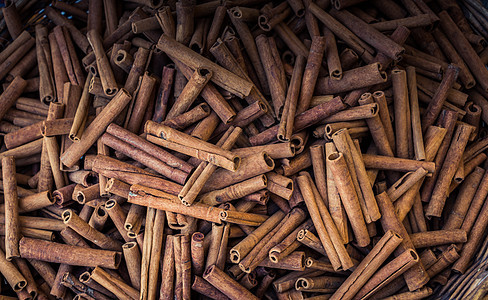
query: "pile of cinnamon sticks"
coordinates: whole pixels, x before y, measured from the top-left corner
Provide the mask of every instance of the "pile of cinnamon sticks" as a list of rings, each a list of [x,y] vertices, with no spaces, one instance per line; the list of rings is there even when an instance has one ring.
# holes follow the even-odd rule
[[[488,127],[488,11],[476,0],[369,0],[208,1],[118,0],[44,1],[18,0],[5,2],[0,23],[0,80],[1,184],[3,204],[0,208],[0,292],[2,299],[190,299],[421,299],[429,296],[462,299],[480,299],[488,290],[483,275],[487,268],[488,243],[484,241],[488,224]]]

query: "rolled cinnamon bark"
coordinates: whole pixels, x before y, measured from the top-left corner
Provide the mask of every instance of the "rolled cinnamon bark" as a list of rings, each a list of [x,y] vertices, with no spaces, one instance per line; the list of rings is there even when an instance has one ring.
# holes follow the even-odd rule
[[[172,167],[177,168],[187,173],[191,171],[193,167],[188,163],[178,158],[155,145],[150,143],[149,142],[133,133],[130,132],[115,124],[110,124],[107,128],[107,133],[108,133],[120,139],[134,147],[142,150],[162,161]]]
[[[429,172],[429,173],[433,173],[436,169],[435,163],[426,161],[419,161],[413,160],[394,157],[390,157],[370,154],[363,154],[363,159],[366,168],[397,171],[405,172],[416,171],[419,167],[423,168]]]
[[[0,157],[12,156],[16,158],[19,158],[30,157],[37,154],[40,154],[42,149],[42,145],[43,139],[39,139],[34,141],[15,148],[5,151],[0,154]]]
[[[414,16],[400,19],[379,22],[370,25],[379,31],[386,31],[395,30],[399,26],[404,26],[408,28],[422,27],[431,25],[432,21],[429,14],[422,14]]]
[[[343,154],[335,152],[327,157],[327,164],[329,164],[336,184],[337,189],[340,195],[353,230],[357,241],[359,245],[366,246],[370,241],[369,237],[357,195],[351,187],[353,186],[351,177],[348,170]]]
[[[31,35],[26,31],[24,29],[21,34],[8,45],[5,49],[0,52],[0,63],[2,63],[14,52],[27,41],[32,39]]]
[[[302,56],[298,56],[296,60],[290,84],[288,88],[282,115],[280,123],[278,130],[277,137],[279,141],[289,141],[293,132],[295,116],[297,112],[300,113],[306,110],[308,107],[307,103],[301,104],[301,102],[298,102],[300,93],[300,89],[304,90],[304,87],[301,87],[302,82],[302,78],[305,74],[303,72],[305,65],[305,58]],[[297,104],[300,103],[300,106]]]
[[[192,270],[193,274],[198,275],[199,275],[203,274],[204,268],[204,263],[205,259],[204,254],[204,247],[203,243],[204,235],[200,232],[196,232],[192,235],[191,242],[191,252]]]
[[[224,5],[220,5],[215,9],[213,18],[210,26],[208,30],[208,33],[206,39],[206,50],[209,50],[214,44],[217,40],[220,33],[227,13],[227,9]]]
[[[233,263],[239,263],[242,259],[246,257],[249,252],[253,249],[256,244],[260,241],[278,224],[285,215],[282,211],[278,211],[269,218],[259,227],[250,234],[230,250],[230,258]]]
[[[181,189],[181,185],[175,183],[161,178],[161,177],[145,170],[103,155],[97,155],[97,156],[93,164],[93,170],[108,178],[114,178],[132,184],[144,184],[151,187],[162,189],[171,194],[178,194]]]
[[[176,34],[176,40],[182,44],[187,45],[190,41],[192,34],[194,30],[194,4],[189,1],[179,1],[176,6],[177,21]]]
[[[395,144],[396,153],[397,157],[402,158],[408,158],[408,137],[410,129],[411,128],[406,125],[410,124],[408,117],[409,105],[408,90],[407,83],[406,72],[402,70],[392,70],[392,80],[394,95],[394,103],[395,129],[395,135],[396,139]]]
[[[311,218],[302,224],[298,227],[292,232],[282,241],[277,245],[270,250],[268,255],[270,262],[276,263],[289,255],[300,246],[300,243],[296,240],[298,232],[303,229],[310,229],[313,225]]]
[[[486,212],[488,208],[487,202],[485,201],[480,211],[477,219],[472,228],[469,232],[468,238],[468,242],[464,245],[462,250],[460,254],[460,258],[457,260],[452,268],[456,271],[463,273],[465,272],[472,258],[474,257],[476,249],[479,247],[481,240],[481,236],[485,230],[488,223],[486,219]]]
[[[23,92],[27,84],[25,80],[20,77],[16,77],[8,86],[0,96],[0,118],[3,118],[7,112],[7,110],[15,104],[15,102]]]
[[[17,65],[23,67],[24,62],[32,63],[33,60],[28,58],[30,57],[35,58],[35,52],[29,50],[35,45],[35,41],[29,34],[29,39],[23,44],[16,48],[15,47],[15,51],[10,54],[0,65],[1,69],[0,74],[0,78],[3,79],[6,77],[10,79],[9,77],[20,77],[21,73],[25,73],[16,71],[17,74],[8,74],[11,70],[17,69]],[[26,58],[25,62],[20,60],[25,57]]]
[[[281,169],[278,169],[277,172],[278,173],[284,176],[290,176],[297,173],[298,172],[311,166],[312,166],[311,157],[309,152],[305,151],[304,151],[294,158],[290,160],[286,160],[285,162],[286,163],[281,166]]]
[[[64,101],[64,84],[69,81],[68,76],[66,73],[66,69],[62,60],[59,48],[55,37],[53,32],[48,35],[49,42],[49,46],[51,51],[50,56],[52,60],[52,67],[54,72],[53,77],[54,75],[54,82],[56,86],[56,98],[59,102]],[[65,100],[67,101],[67,107],[70,107],[69,100]],[[40,86],[40,79],[39,84]]]
[[[182,258],[181,239],[181,235],[175,235],[173,239],[174,253],[175,269],[174,290],[174,294],[175,298],[183,299],[182,298],[182,292],[183,286],[182,275]]]
[[[107,289],[119,298],[126,299],[137,299],[139,296],[139,292],[135,289],[124,282],[120,279],[111,275],[106,271],[101,268],[102,267],[97,266],[92,272],[90,276],[92,279]]]
[[[50,192],[46,191],[45,191],[43,192],[42,192],[27,196],[18,199],[18,211],[21,213],[34,211],[51,205],[54,204],[54,198],[52,197]]]
[[[385,191],[375,196],[382,215],[381,223],[384,230],[393,230],[399,234],[403,239],[403,241],[394,253],[396,257],[408,250],[406,249],[414,249],[413,244],[404,226],[399,219],[389,198]],[[421,261],[419,262],[402,275],[411,291],[415,290],[425,285],[429,281],[429,277]]]
[[[236,30],[238,35],[242,41],[245,49],[249,57],[259,82],[260,86],[262,87],[265,94],[269,94],[269,90],[268,90],[264,67],[265,67],[264,62],[262,63],[260,59],[260,54],[258,54],[258,50],[252,34],[247,24],[237,15],[233,14],[231,10],[227,10],[230,19]]]
[[[281,293],[290,289],[294,288],[296,280],[301,277],[306,276],[311,276],[309,277],[322,275],[323,273],[322,271],[312,270],[308,270],[306,271],[290,272],[290,273],[278,279],[274,282],[273,281],[273,286],[277,292]]]
[[[413,244],[417,248],[423,248],[442,245],[458,243],[465,243],[467,240],[467,235],[465,231],[460,229],[455,229],[451,230],[437,230],[424,232],[414,233],[409,236]]]
[[[168,103],[170,96],[170,92],[173,85],[174,79],[175,68],[171,66],[164,66],[161,77],[161,82],[157,93],[156,104],[153,120],[157,122],[161,122],[165,119],[168,107]]]
[[[336,186],[332,172],[330,168],[330,164],[326,164],[327,178],[327,193],[328,207],[330,211],[331,216],[344,242],[349,241],[349,238],[347,224],[347,217]],[[337,150],[333,144],[334,143],[325,143],[325,157],[327,157]]]
[[[215,266],[214,264],[206,269],[203,278],[231,299],[241,299],[241,297],[245,297],[249,299],[258,299],[258,298],[241,285]]]
[[[128,271],[131,281],[132,286],[137,289],[140,289],[140,274],[141,256],[136,242],[128,242],[122,246],[122,248]]]
[[[436,261],[432,264],[427,271],[430,277],[432,277],[438,274],[446,268],[457,260],[458,260],[460,256],[457,251],[455,246],[451,244],[447,249],[443,251]]]
[[[229,224],[216,224],[212,224],[212,228],[210,236],[211,240],[208,248],[206,260],[206,267],[214,264],[218,267],[224,267],[225,263],[224,259],[228,241],[229,238],[230,228]]]
[[[458,168],[457,174],[461,168],[463,172],[464,171],[462,175],[464,176],[472,173],[475,168],[480,165],[480,164],[486,160],[484,153],[481,153],[477,155],[472,159],[463,164],[463,168],[459,167]],[[457,175],[456,173],[454,182],[452,182],[450,187],[449,190],[451,192],[459,186],[462,183],[455,179],[457,179],[458,173]]]
[[[26,75],[27,72],[34,67],[37,58],[36,57],[36,53],[35,49],[31,49],[23,58],[23,59],[16,64],[8,73],[6,77],[7,80],[11,80],[17,76],[22,76]]]
[[[86,37],[67,19],[54,9],[51,7],[47,7],[45,12],[47,17],[52,20],[55,24],[59,26],[63,26],[67,28],[73,37],[74,41],[81,50],[85,53],[87,53],[90,45]]]
[[[469,139],[470,134],[474,128],[470,125],[464,124],[459,124],[454,134],[451,146],[448,151],[437,182],[432,194],[430,201],[425,214],[427,218],[434,216],[440,216],[444,207],[445,201],[447,197],[448,188],[453,177],[461,160],[464,149]]]
[[[3,187],[5,206],[4,204],[5,212],[5,256],[8,261],[20,256],[19,249],[19,241],[21,237],[20,233],[19,218],[19,202],[17,190],[17,184],[15,176],[15,158],[11,156],[2,157],[2,171]]]
[[[353,272],[336,291],[330,299],[352,299],[354,296],[375,273],[386,260],[393,252],[403,240],[399,235],[390,230],[388,230],[378,242],[368,255],[365,257]]]
[[[70,265],[74,265],[92,267],[100,266],[112,269],[117,269],[121,259],[120,252],[101,250],[69,245],[56,243],[40,240],[23,237],[20,242],[19,246],[21,257],[28,259],[33,259],[55,263],[61,263]]]
[[[124,87],[129,93],[133,94],[136,90],[140,76],[144,74],[146,64],[149,57],[150,51],[140,46],[138,50],[134,55],[134,61],[131,68],[128,76],[124,85]],[[126,114],[126,110],[124,110],[123,116],[119,118],[123,118]]]
[[[325,204],[316,191],[310,181],[312,179],[305,175],[301,175],[297,179],[306,204],[316,229],[320,237],[320,241],[328,256],[335,270],[343,269],[345,270],[351,268],[353,264],[344,247],[343,242],[327,209]]]
[[[264,222],[268,217],[267,215],[257,214],[253,213],[249,213],[238,211],[233,211],[224,209],[220,214],[221,221],[225,222],[238,224],[252,226],[258,226]]]
[[[83,186],[87,187],[91,185],[96,184],[98,180],[98,174],[92,171],[84,170],[80,170],[78,171],[72,172],[68,174],[68,177],[72,182],[83,185]]]
[[[92,48],[96,58],[96,62],[99,75],[101,80],[105,95],[110,96],[117,94],[118,87],[111,67],[108,59],[103,48],[102,40],[100,34],[100,32],[96,29],[92,29],[87,32],[87,38]],[[89,14],[92,15],[93,12]]]
[[[360,56],[368,62],[373,59],[372,54],[374,50],[360,39],[346,27],[339,22],[333,17],[327,13],[315,3],[311,3],[308,8],[313,15],[319,20],[328,28],[339,38],[344,41],[350,47]]]
[[[370,181],[367,174],[361,154],[355,145],[346,129],[341,129],[333,135],[334,142],[338,150],[342,152],[347,163],[351,177],[355,185],[360,203],[366,222],[369,223],[378,219],[379,219],[380,215],[373,193]]]
[[[298,132],[312,125],[329,117],[346,108],[340,97],[336,97],[329,102],[324,103],[314,107],[296,116],[294,124],[294,132]],[[279,125],[276,125],[256,135],[251,137],[249,140],[252,146],[267,144],[275,139],[278,131]]]
[[[328,292],[333,291],[338,287],[339,287],[344,280],[338,277],[324,276],[319,276],[315,277],[302,277],[298,279],[295,285],[295,289],[299,291],[314,292],[323,292],[327,293]]]
[[[280,116],[284,107],[285,99],[286,88],[283,83],[280,70],[282,67],[281,61],[278,61],[273,58],[273,48],[272,38],[264,35],[260,35],[255,38],[256,45],[259,51],[260,61],[264,68],[264,70],[268,84],[268,88],[270,92],[274,109],[275,115]]]
[[[480,186],[483,176],[485,172],[482,168],[476,167],[474,171],[464,180],[459,190],[459,192],[454,205],[452,209],[449,213],[444,225],[442,229],[449,230],[461,228],[461,227],[470,207],[475,195],[482,186]]]
[[[83,85],[85,80],[84,73],[83,73],[73,44],[72,37],[65,26],[56,26],[53,30],[54,35],[56,39],[59,50],[64,63],[68,78],[71,83],[77,85]]]
[[[466,112],[466,114],[464,120],[467,123],[475,127],[475,129],[471,135],[470,138],[471,141],[475,139],[479,132],[479,128],[482,110],[482,108],[472,102],[467,102],[464,108]]]
[[[75,141],[79,141],[85,129],[85,126],[88,115],[89,101],[90,99],[89,94],[89,90],[90,84],[93,78],[93,74],[89,73],[84,85],[82,94],[77,106],[76,111],[73,116],[74,117],[72,126],[70,130],[69,135],[70,140]]]
[[[280,19],[278,16],[270,21],[268,25],[276,24],[273,29],[284,42],[293,53],[298,56],[299,55],[307,58],[309,52],[307,48],[303,43],[285,22],[276,22]],[[282,18],[285,14],[281,14]]]
[[[262,261],[259,265],[260,267],[264,267],[280,269],[294,271],[305,271],[305,251],[294,251],[284,258],[278,262],[274,262],[269,259],[269,257]]]
[[[172,38],[163,34],[160,39],[157,45],[158,49],[162,50],[170,56],[176,58],[189,67],[194,69],[199,68],[205,68],[211,70],[213,73],[211,80],[218,85],[232,93],[234,93],[240,97],[243,97],[248,95],[252,87],[251,83],[239,77],[198,54],[181,44],[177,42]]]
[[[116,251],[121,249],[121,244],[117,241],[110,238],[106,236],[92,227],[87,223],[82,220],[79,216],[75,214],[70,210],[65,210],[63,213],[63,220],[66,225],[72,229],[85,238],[91,241],[98,246],[103,249],[112,250]]]
[[[340,273],[344,271],[334,271],[334,270],[331,264],[324,260],[325,259],[318,260],[311,257],[308,257],[305,263],[307,268],[311,268],[312,269],[326,271],[328,272],[342,274]]]
[[[14,291],[16,292],[20,291],[25,288],[27,284],[27,280],[25,278],[20,272],[13,262],[8,261],[4,252],[0,250],[0,270],[2,274]]]
[[[140,149],[136,148],[120,139],[119,139],[108,133],[104,133],[100,139],[104,144],[118,151],[147,166],[156,171],[162,175],[177,182],[178,183],[183,184],[188,176],[188,173],[182,171],[178,169],[172,167],[168,165],[164,162],[160,160]],[[114,123],[110,126],[116,126]]]
[[[229,222],[239,224],[260,224],[267,218],[262,218],[261,215],[246,213],[240,213],[239,218],[234,217],[235,212],[226,212],[220,208],[213,207],[198,203],[190,207],[184,205],[176,197],[161,191],[135,184],[131,188],[128,201],[132,203],[155,208],[189,216],[196,218],[202,219],[216,223],[220,223],[227,220]]]
[[[188,109],[204,87],[207,82],[209,81],[213,74],[213,71],[203,68],[197,68],[183,90],[179,96],[177,100],[168,113],[166,120],[171,119],[183,113],[188,110]]]
[[[139,89],[135,98],[133,102],[126,119],[126,127],[130,132],[139,133],[143,119],[152,97],[154,88],[156,84],[157,79],[153,76],[146,72],[145,72],[140,83]]]
[[[107,182],[105,189],[108,192],[123,198],[127,198],[129,194],[130,190],[130,185],[127,184],[119,180],[114,178],[110,178]]]
[[[326,255],[327,255],[324,248],[321,244],[320,239],[311,231],[307,229],[303,229],[305,230],[300,230],[297,235],[297,241],[298,241],[309,248],[310,248],[325,256]]]
[[[159,269],[159,264],[161,256],[163,233],[165,218],[165,213],[164,211],[148,208],[147,210],[143,250],[141,266],[141,288],[140,290],[142,297],[147,297],[154,300],[157,290],[157,284]]]
[[[62,188],[65,184],[65,180],[63,175],[60,169],[59,154],[59,146],[56,140],[56,137],[44,137],[44,141],[47,152],[49,159],[56,188]]]
[[[358,17],[347,11],[343,11],[331,10],[330,12],[332,16],[342,23],[360,38],[367,43],[372,46],[378,51],[386,55],[392,59],[396,61],[400,60],[405,50],[402,46],[399,45],[383,34],[378,31],[370,25],[365,22]]]
[[[417,85],[415,72],[415,68],[410,66],[406,68],[407,82],[409,94],[409,102],[411,119],[412,137],[412,141],[416,160],[421,160],[425,159],[425,151],[423,141],[422,131],[418,100]],[[424,128],[430,128],[428,126]]]
[[[314,174],[315,181],[316,181],[319,192],[327,207],[328,206],[327,183],[326,167],[324,154],[325,156],[324,147],[321,145],[310,146],[310,153],[311,155]]]
[[[145,132],[158,137],[157,139],[148,135],[147,138],[150,141],[155,142],[163,146],[171,149],[206,161],[227,169],[233,171],[237,170],[240,162],[240,158],[234,155],[227,150],[224,150],[214,145],[195,138],[166,126],[158,124],[149,120],[145,126]]]
[[[49,47],[48,32],[47,28],[39,24],[40,25],[36,25],[36,53],[38,65],[40,81],[39,88],[40,98],[43,103],[48,103],[56,100],[56,93],[54,83],[53,72],[53,68],[51,58],[51,53]]]
[[[79,142],[72,145],[61,155],[61,162],[69,167],[73,166],[78,160],[93,144],[106,128],[117,116],[121,112],[131,99],[131,96],[122,88],[117,94],[86,129],[83,134],[82,138]]]
[[[23,227],[28,228],[41,229],[51,231],[59,231],[63,230],[66,226],[59,220],[45,218],[37,217],[20,216],[20,226]],[[0,213],[0,223],[5,223],[5,215]]]
[[[428,172],[424,168],[419,168],[414,172],[405,174],[405,176],[403,176],[389,188],[388,187],[387,193],[390,198],[393,202],[400,198],[403,194],[407,192],[411,187],[426,176]]]
[[[440,85],[440,83],[433,80],[427,78],[419,74],[416,75],[419,88],[424,92],[430,96],[433,96]],[[457,83],[454,83],[452,88],[448,90],[447,95],[447,101],[445,105],[449,102],[456,105],[463,106],[465,105],[468,98],[466,94],[455,89]]]
[[[336,40],[334,35],[328,28],[324,27],[323,32],[325,39],[326,46],[325,49],[325,53],[329,75],[332,79],[341,80],[343,75],[343,69],[341,65],[341,59],[338,52]],[[356,57],[357,59],[357,54]]]
[[[227,187],[223,189],[213,191],[205,194],[200,197],[200,202],[210,205],[215,205],[237,199],[258,191],[267,187],[268,182],[267,180],[267,176],[261,175]]]
[[[201,192],[207,192],[215,189],[219,189],[230,185],[256,176],[262,174],[266,173],[274,169],[274,161],[268,156],[266,152],[261,152],[253,155],[242,158],[240,167],[236,172],[232,172],[228,170],[220,169],[213,173],[213,174],[206,183]]]
[[[443,105],[446,100],[448,91],[456,80],[458,76],[459,72],[459,67],[451,64],[448,68],[443,77],[442,81],[433,97],[428,106],[422,118],[422,129],[425,131],[431,124],[432,126],[440,113]]]
[[[188,180],[178,195],[178,198],[186,205],[191,205],[202,190],[205,184],[217,168],[216,164],[201,162],[195,171],[192,175]],[[216,146],[221,146],[223,151],[230,150],[235,143],[242,132],[240,128],[229,127],[227,130],[217,143]]]
[[[115,226],[118,231],[121,235],[122,237],[127,243],[123,245],[123,250],[125,251],[124,245],[128,244],[130,238],[128,237],[128,233],[124,226],[127,215],[120,205],[115,199],[109,199],[105,204],[105,208],[108,214]],[[131,244],[126,246],[127,247],[132,248]],[[130,250],[132,251],[130,252],[134,251],[136,250]]]
[[[366,121],[378,151],[381,155],[390,156],[394,156],[393,153],[392,147],[390,143],[390,139],[393,138],[393,132],[390,120],[383,120],[389,124],[389,129],[391,132],[392,137],[390,138],[382,121],[381,118],[385,116],[385,114],[381,112],[381,108],[388,110],[386,113],[388,117],[389,115],[388,108],[384,106],[382,107],[378,105],[380,109],[379,114],[376,115],[370,118],[367,118]],[[365,105],[374,103],[373,96],[369,93],[364,93],[359,101],[359,105]],[[382,98],[384,99],[384,93]],[[383,104],[386,105],[386,103]]]
[[[226,124],[232,121],[235,117],[236,113],[219,92],[212,83],[207,83],[200,93],[201,95],[222,121]],[[174,57],[173,60],[179,71],[181,71],[186,78],[190,79],[193,73],[191,68],[185,65]]]
[[[488,78],[488,71],[482,66],[484,65],[477,54],[472,47],[469,42],[462,33],[456,24],[445,10],[439,13],[440,23],[441,26],[446,35],[458,52],[468,66],[473,75],[484,90],[488,90],[488,86],[486,83],[486,78]]]
[[[367,298],[374,294],[383,287],[385,286],[399,276],[403,274],[410,269],[419,261],[419,257],[416,252],[412,249],[407,249],[406,251],[399,255],[394,259],[387,264],[382,268],[372,277],[369,280],[356,295],[353,299],[358,299]]]
[[[422,202],[429,202],[435,184],[440,172],[443,163],[446,155],[450,146],[450,142],[453,135],[458,114],[453,111],[445,110],[441,113],[440,120],[440,126],[446,129],[446,133],[439,148],[438,153],[435,157],[434,161],[437,167],[432,177],[427,179],[424,184],[421,192],[421,196]]]
[[[86,271],[79,276],[79,281],[85,285],[93,289],[101,292],[109,297],[113,298],[116,297],[113,293],[92,279],[89,271]]]
[[[4,137],[4,141],[7,149],[11,149],[22,145],[29,142],[33,141],[42,137],[41,129],[43,125],[43,121],[37,122],[33,124],[19,129],[11,133],[6,134]]]
[[[210,51],[220,64],[241,77],[251,80],[250,76],[246,71],[246,66],[243,62],[242,53],[231,52],[231,50],[222,40],[218,39],[216,43],[212,47]],[[258,89],[257,87],[253,87],[249,95],[245,97],[246,102],[250,105],[258,101],[261,105],[266,107],[265,116],[259,117],[264,126],[268,127],[274,123],[274,119],[271,106]],[[272,97],[276,112],[281,112],[284,99],[284,89],[280,88],[281,93],[282,95],[276,103],[275,100],[275,96]],[[271,52],[274,50],[273,49],[268,49],[260,51],[260,53]],[[268,57],[266,58],[273,63],[280,63]],[[274,72],[275,74],[280,72],[280,65],[277,65],[278,69]],[[234,105],[236,110],[242,110],[242,109]],[[269,41],[270,46],[273,44],[271,39]],[[232,121],[232,123],[236,124],[237,120]],[[265,69],[274,67],[270,66]],[[261,44],[257,43],[258,47]],[[237,119],[240,116],[236,116]]]
[[[326,37],[314,36],[312,38],[312,43],[307,60],[307,64],[303,75],[303,79],[301,85],[300,97],[298,103],[296,111],[297,113],[301,113],[305,111],[309,108],[313,93],[313,90],[317,80],[319,74],[320,64],[322,60],[326,46]]]
[[[63,276],[61,282],[61,284],[68,288],[70,288],[73,292],[77,293],[77,296],[82,295],[91,295],[96,298],[106,300],[111,299],[102,293],[85,285],[79,281],[75,276],[68,272],[66,272]]]
[[[124,223],[124,227],[127,232],[128,237],[133,238],[134,238],[138,235],[143,224],[144,218],[143,220],[143,215],[146,210],[146,208],[145,207],[140,205],[132,204],[127,214],[127,216]]]
[[[205,280],[199,276],[195,276],[194,281],[192,285],[192,289],[197,292],[203,295],[213,299],[220,300],[228,300],[229,298]]]
[[[45,240],[49,241],[53,241],[55,236],[54,237],[54,232],[50,231],[32,228],[31,228],[24,227],[20,229],[22,236],[24,236],[32,238]],[[4,224],[0,224],[0,235],[5,236],[5,226]]]
[[[172,235],[168,235],[166,239],[165,246],[165,250],[163,258],[162,269],[162,273],[160,293],[162,299],[173,299],[173,295],[175,268],[175,257],[173,241],[174,239]]]
[[[344,72],[341,80],[336,80],[329,76],[327,77],[322,77],[317,80],[317,84],[315,89],[315,93],[321,95],[335,94],[359,89],[386,82],[387,76],[385,72],[381,70],[381,65],[378,63],[373,63],[368,65],[350,70]]]
[[[267,181],[267,188],[270,192],[275,194],[287,200],[291,198],[294,190],[293,181],[289,178],[278,174],[273,172],[266,173]]]
[[[295,154],[295,148],[293,144],[289,142],[284,143],[279,143],[259,146],[239,148],[231,150],[232,152],[241,157],[246,157],[251,155],[257,152],[266,152],[272,159],[276,159],[293,157]]]

